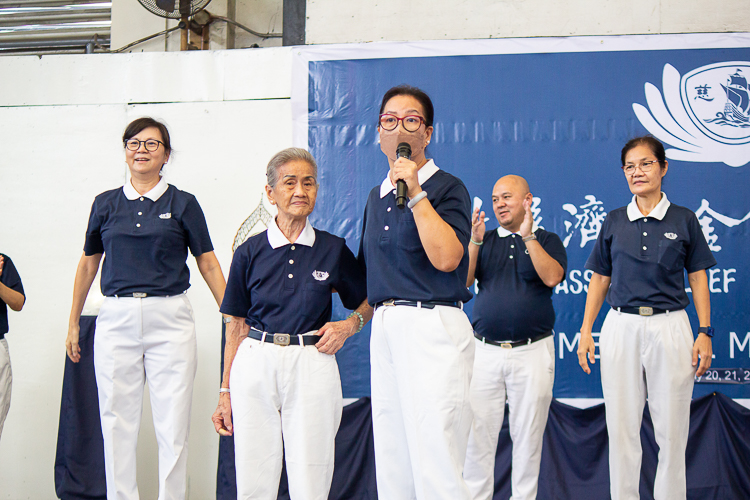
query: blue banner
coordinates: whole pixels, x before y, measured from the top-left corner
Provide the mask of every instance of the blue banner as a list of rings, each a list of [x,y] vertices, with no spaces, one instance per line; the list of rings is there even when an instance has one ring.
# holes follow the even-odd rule
[[[345,237],[356,254],[359,243],[362,217],[368,192],[386,176],[389,166],[379,147],[376,125],[381,96],[392,86],[404,83],[425,89],[435,104],[435,130],[427,154],[439,167],[461,178],[472,196],[483,200],[489,216],[488,231],[498,225],[491,208],[491,189],[498,178],[509,173],[526,177],[534,197],[533,211],[537,224],[560,235],[569,254],[567,279],[554,289],[557,361],[554,395],[558,398],[601,398],[599,363],[589,377],[579,368],[576,351],[590,273],[584,267],[607,212],[628,204],[632,196],[620,166],[620,150],[628,139],[651,132],[665,143],[670,166],[663,187],[671,202],[695,210],[718,265],[708,271],[713,323],[716,331],[713,366],[732,370],[715,373],[717,378],[730,374],[739,380],[719,386],[722,392],[734,398],[750,398],[750,386],[738,382],[750,379],[749,263],[744,251],[750,240],[750,91],[750,48],[744,48],[678,49],[502,54],[333,60],[311,60],[308,64],[308,144],[319,165],[321,188],[312,222],[317,227]],[[369,395],[369,329],[349,340],[338,357],[346,398]],[[716,379],[702,380],[695,387],[696,397],[718,389]],[[598,332],[607,309],[606,304],[593,329]],[[698,329],[693,304],[688,309],[692,325]],[[339,303],[335,315],[345,315]]]

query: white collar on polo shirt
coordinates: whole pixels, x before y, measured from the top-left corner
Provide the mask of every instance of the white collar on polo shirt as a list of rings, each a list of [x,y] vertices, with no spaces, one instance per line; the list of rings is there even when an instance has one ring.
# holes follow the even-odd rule
[[[158,183],[148,192],[142,195],[138,193],[132,185],[131,181],[129,180],[123,185],[123,191],[127,199],[131,201],[135,200],[143,196],[155,202],[168,190],[168,184],[162,176]]]
[[[273,249],[276,249],[291,243],[279,228],[274,217],[268,226],[267,232],[267,236],[269,243]],[[312,247],[315,241],[315,231],[307,218],[305,227],[294,243],[307,246]]]
[[[502,238],[505,237],[515,234],[520,235],[519,233],[514,233],[500,226],[497,229],[498,236]],[[533,222],[532,229],[532,233],[534,233],[538,230],[538,226],[534,223]]]
[[[431,158],[427,163],[418,170],[418,180],[421,186],[433,175],[440,169],[435,164]],[[388,174],[381,184],[380,193],[380,199],[384,198],[389,193],[396,189],[392,183]]]
[[[650,217],[660,220],[662,220],[666,214],[667,210],[671,204],[667,198],[666,194],[662,192],[662,197],[660,201],[649,214],[643,215],[637,205],[636,200],[636,196],[634,195],[631,201],[627,206],[627,213],[629,221],[634,221],[641,218]]]

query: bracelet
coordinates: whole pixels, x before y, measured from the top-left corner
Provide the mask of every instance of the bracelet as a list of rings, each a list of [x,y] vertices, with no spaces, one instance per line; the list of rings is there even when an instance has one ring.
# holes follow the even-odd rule
[[[423,199],[427,197],[427,193],[425,191],[421,191],[421,192],[411,199],[410,200],[407,205],[409,209],[413,209],[414,206]]]
[[[231,323],[232,319],[230,316],[223,316],[222,319],[224,324],[228,324]]]
[[[535,240],[537,239],[536,235],[533,232],[530,236],[524,237],[522,238],[522,242],[526,243],[526,242],[530,241]]]
[[[473,240],[473,238],[470,238],[470,242],[474,244],[474,245],[481,246],[483,245],[483,241],[478,242]]]
[[[709,338],[713,338],[715,331],[713,327],[709,326],[707,327],[700,327],[698,330],[699,334],[701,333],[706,334]]]
[[[354,311],[346,318],[347,320],[352,317],[356,315],[359,319],[359,326],[355,333],[358,333],[363,329],[364,325],[364,319],[361,313]]]
[[[220,394],[225,393],[230,393],[230,389],[228,388],[221,387],[219,391]]]

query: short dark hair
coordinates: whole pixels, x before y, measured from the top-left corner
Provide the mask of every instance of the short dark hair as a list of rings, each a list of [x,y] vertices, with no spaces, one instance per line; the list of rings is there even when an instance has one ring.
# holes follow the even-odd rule
[[[405,95],[413,97],[418,101],[419,101],[424,111],[425,126],[428,127],[433,126],[434,110],[432,102],[430,98],[425,92],[418,88],[404,84],[393,87],[387,91],[383,97],[380,108],[379,114],[382,114],[388,101],[394,97],[401,95]]]
[[[145,129],[151,127],[157,128],[161,134],[162,140],[166,153],[170,154],[172,150],[170,138],[168,130],[165,124],[150,117],[141,117],[129,123],[126,128],[123,134],[123,144]]]
[[[647,146],[652,152],[662,168],[666,160],[665,150],[662,143],[651,135],[647,135],[645,136],[637,137],[630,140],[626,143],[621,152],[621,165],[625,165],[625,159],[628,152],[638,146]]]

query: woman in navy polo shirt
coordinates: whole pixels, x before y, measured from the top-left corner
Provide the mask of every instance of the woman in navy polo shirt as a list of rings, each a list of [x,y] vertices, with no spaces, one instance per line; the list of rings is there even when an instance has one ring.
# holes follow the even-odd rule
[[[7,341],[4,337],[9,330],[7,307],[15,311],[19,311],[23,308],[26,298],[21,279],[15,266],[9,256],[0,253],[0,435],[2,435],[3,426],[10,406],[12,383],[12,372]]]
[[[585,268],[594,271],[589,286],[578,352],[579,364],[588,375],[591,371],[587,362],[594,363],[595,347],[591,332],[594,322],[605,299],[611,308],[602,327],[600,338],[601,374],[609,441],[611,495],[614,500],[638,500],[642,452],[640,440],[641,419],[647,396],[654,427],[656,441],[660,449],[653,496],[658,499],[686,499],[685,453],[688,436],[690,408],[694,376],[701,375],[710,367],[712,355],[709,290],[705,270],[716,264],[694,213],[687,208],[671,204],[661,190],[662,180],[668,168],[663,145],[651,136],[634,138],[626,144],[621,153],[622,167],[633,197],[628,206],[609,212]],[[685,310],[690,301],[685,291],[684,270],[687,274],[700,326],[696,341]]]
[[[467,190],[459,179],[438,168],[424,153],[433,133],[433,104],[421,89],[400,85],[389,90],[382,99],[378,128],[381,147],[390,167],[382,183],[371,190],[365,210],[359,257],[367,269],[368,302],[375,307],[371,340],[371,388],[378,494],[387,499],[463,500],[470,498],[462,474],[472,416],[468,398],[474,351],[472,327],[461,306],[472,297],[465,285],[469,262],[467,250],[471,229],[470,198]],[[409,204],[402,208],[397,207],[395,186],[398,180],[406,181]],[[411,158],[397,157],[396,149],[403,142],[410,144]]]
[[[224,373],[218,407],[212,418],[217,432],[225,436],[234,434],[234,445],[238,499],[275,499],[278,492],[282,463],[286,462],[291,500],[328,500],[333,475],[335,438],[342,414],[341,380],[334,355],[349,337],[359,331],[372,314],[367,302],[365,276],[343,238],[313,228],[308,219],[314,208],[318,190],[316,162],[310,153],[301,148],[288,148],[276,154],[268,163],[266,193],[270,203],[278,207],[278,213],[265,231],[249,238],[234,252],[221,311],[231,317],[226,334]],[[346,320],[331,322],[332,293],[338,293],[345,307],[356,310]]]
[[[94,347],[94,360],[104,443],[107,495],[109,499],[137,499],[136,468],[136,445],[141,418],[144,381],[148,382],[159,453],[159,500],[184,499],[186,494],[187,454],[192,392],[197,360],[193,312],[185,292],[190,285],[186,262],[188,248],[195,257],[199,269],[219,305],[224,295],[225,279],[214,253],[203,213],[195,197],[168,184],[160,174],[171,153],[169,134],[165,125],[151,118],[139,118],[128,125],[123,135],[126,160],[131,177],[123,187],[105,192],[96,197],[90,215],[83,255],[77,268],[66,347],[69,358],[75,363],[81,359],[79,341],[79,320],[85,300],[103,255],[101,289],[105,299],[98,314]]]

